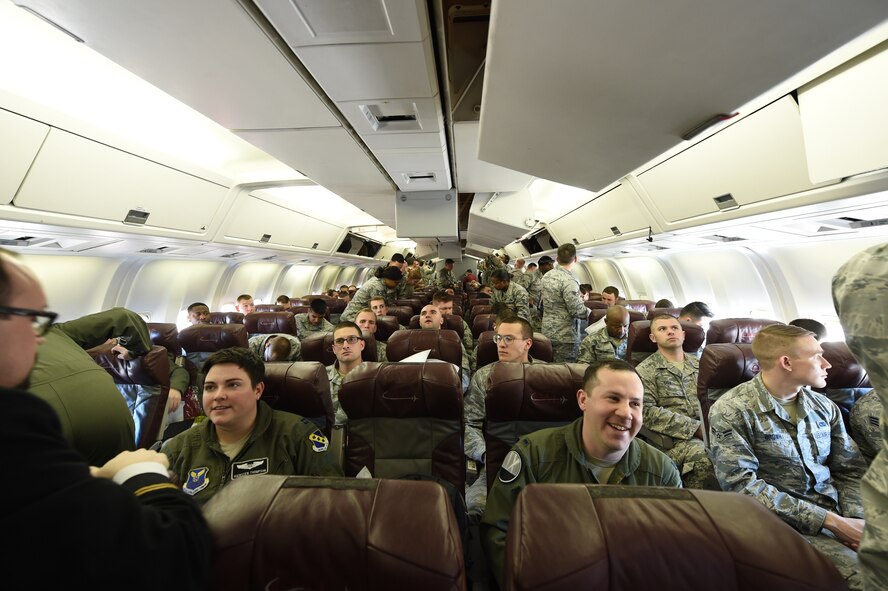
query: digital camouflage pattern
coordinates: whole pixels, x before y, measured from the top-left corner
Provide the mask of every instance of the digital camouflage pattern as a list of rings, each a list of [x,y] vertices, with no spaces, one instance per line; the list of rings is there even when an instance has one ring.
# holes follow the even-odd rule
[[[883,439],[881,429],[882,404],[877,392],[872,390],[854,403],[850,415],[850,422],[851,434],[867,462],[871,463],[883,446]]]
[[[628,338],[615,339],[610,336],[605,325],[605,327],[592,333],[584,338],[580,345],[577,362],[582,363],[591,363],[608,359],[625,359],[627,351]]]
[[[542,333],[550,339],[553,349],[553,362],[575,362],[579,343],[579,334],[576,320],[588,318],[588,311],[579,296],[579,282],[567,269],[557,265],[542,278],[542,296],[543,304]]]

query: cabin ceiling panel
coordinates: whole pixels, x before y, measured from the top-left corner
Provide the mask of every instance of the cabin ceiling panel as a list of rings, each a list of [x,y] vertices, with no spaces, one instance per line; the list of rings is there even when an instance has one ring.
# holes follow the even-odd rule
[[[230,129],[298,128],[339,126],[338,120],[237,2],[212,0],[158,0],[151,2],[122,2],[115,0],[23,0],[17,3],[31,8],[82,38],[88,46],[220,124]]]
[[[831,0],[789,0],[782,2],[715,3],[704,0],[613,2],[598,0],[565,0],[557,3],[499,2],[493,5],[485,74],[478,156],[481,160],[562,183],[597,191],[681,142],[681,135],[717,114],[730,112],[775,86],[888,17],[888,5],[882,0],[857,1],[852,9]]]
[[[0,144],[0,204],[8,204],[12,201],[25,177],[44,140],[49,132],[49,126],[4,110],[0,108],[0,136],[3,140]]]
[[[354,44],[365,43],[422,41],[429,33],[427,15],[424,2],[420,0],[340,0],[335,2],[310,0],[292,0],[288,2],[277,0],[253,0],[291,47],[348,43]]]
[[[456,166],[459,188],[461,192],[480,193],[503,191],[508,192],[522,190],[534,179],[530,175],[486,162],[478,159],[478,136],[480,126],[478,122],[460,122],[453,125],[454,131],[456,159]],[[533,213],[529,210],[528,215]]]
[[[14,201],[15,207],[74,215],[79,217],[122,222],[130,210],[141,209],[150,213],[144,226],[180,230],[198,234],[205,233],[215,213],[226,198],[228,188],[57,129],[52,128]]]

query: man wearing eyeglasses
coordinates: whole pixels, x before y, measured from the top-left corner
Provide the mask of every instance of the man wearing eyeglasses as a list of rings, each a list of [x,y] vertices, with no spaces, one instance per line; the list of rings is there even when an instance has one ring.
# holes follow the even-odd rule
[[[336,426],[341,426],[345,424],[348,418],[339,401],[338,395],[344,376],[359,365],[362,361],[362,355],[365,345],[360,328],[352,321],[342,321],[335,326],[333,332],[333,351],[336,357],[334,364],[327,367],[327,372],[330,385]]]
[[[15,532],[16,542],[4,550],[0,563],[6,588],[60,587],[75,579],[87,588],[105,588],[113,581],[132,581],[133,573],[138,573],[138,588],[205,588],[210,564],[211,539],[200,509],[168,479],[168,461],[163,454],[143,449],[123,452],[95,468],[65,440],[59,418],[50,405],[25,390],[37,354],[43,356],[44,339],[56,315],[46,310],[46,297],[34,274],[7,254],[0,252],[0,385],[3,408],[0,418],[0,446],[16,464],[0,494],[0,519],[7,531]],[[143,569],[145,556],[153,556],[163,568]],[[52,554],[53,569],[46,568],[44,551]]]
[[[486,416],[486,406],[485,401],[487,384],[491,373],[496,363],[478,368],[472,378],[468,392],[464,399],[465,429],[465,455],[478,465],[479,478],[466,490],[466,503],[469,516],[481,517],[486,503],[487,489],[486,470],[482,469],[486,458],[486,446],[482,431],[482,427]],[[529,363],[544,363],[532,358],[529,354],[533,341],[533,329],[527,320],[506,312],[507,316],[497,324],[493,339],[497,347],[498,362]]]

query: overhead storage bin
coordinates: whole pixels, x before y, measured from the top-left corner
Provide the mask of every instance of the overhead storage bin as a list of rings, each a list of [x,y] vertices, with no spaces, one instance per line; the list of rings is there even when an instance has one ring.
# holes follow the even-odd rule
[[[230,214],[223,231],[224,237],[265,243],[270,246],[291,247],[310,249],[328,253],[339,247],[343,233],[343,228],[292,210],[288,208],[252,195],[239,201]],[[323,210],[323,204],[318,204],[319,210]]]
[[[226,187],[52,127],[13,203],[18,207],[72,215],[80,217],[123,222],[129,211],[142,209],[149,214],[143,225],[150,227],[204,233],[227,193]]]
[[[652,225],[649,215],[641,204],[638,196],[629,184],[621,183],[586,204],[548,224],[549,232],[558,244],[570,242],[576,244],[583,244],[600,240],[611,239],[618,235],[646,229]]]
[[[12,201],[49,130],[49,126],[4,110],[0,109],[0,136],[3,140],[0,144],[0,204],[8,204]]]
[[[791,96],[786,96],[769,105],[658,165],[637,176],[655,211],[669,224],[728,209],[739,207],[811,189],[817,185],[810,180],[798,106]]]

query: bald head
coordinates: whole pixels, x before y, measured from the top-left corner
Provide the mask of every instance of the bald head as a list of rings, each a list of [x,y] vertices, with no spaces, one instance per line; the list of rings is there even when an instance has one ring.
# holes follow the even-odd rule
[[[616,305],[608,308],[605,315],[605,323],[609,335],[613,338],[623,338],[627,336],[630,319],[630,315],[628,309],[620,305]]]
[[[35,317],[19,314],[0,314],[0,387],[27,387],[27,380],[35,361],[38,345],[44,341],[34,331],[33,322]],[[46,310],[46,300],[42,287],[34,274],[8,254],[2,253],[0,257],[0,305],[12,308],[40,311]]]

